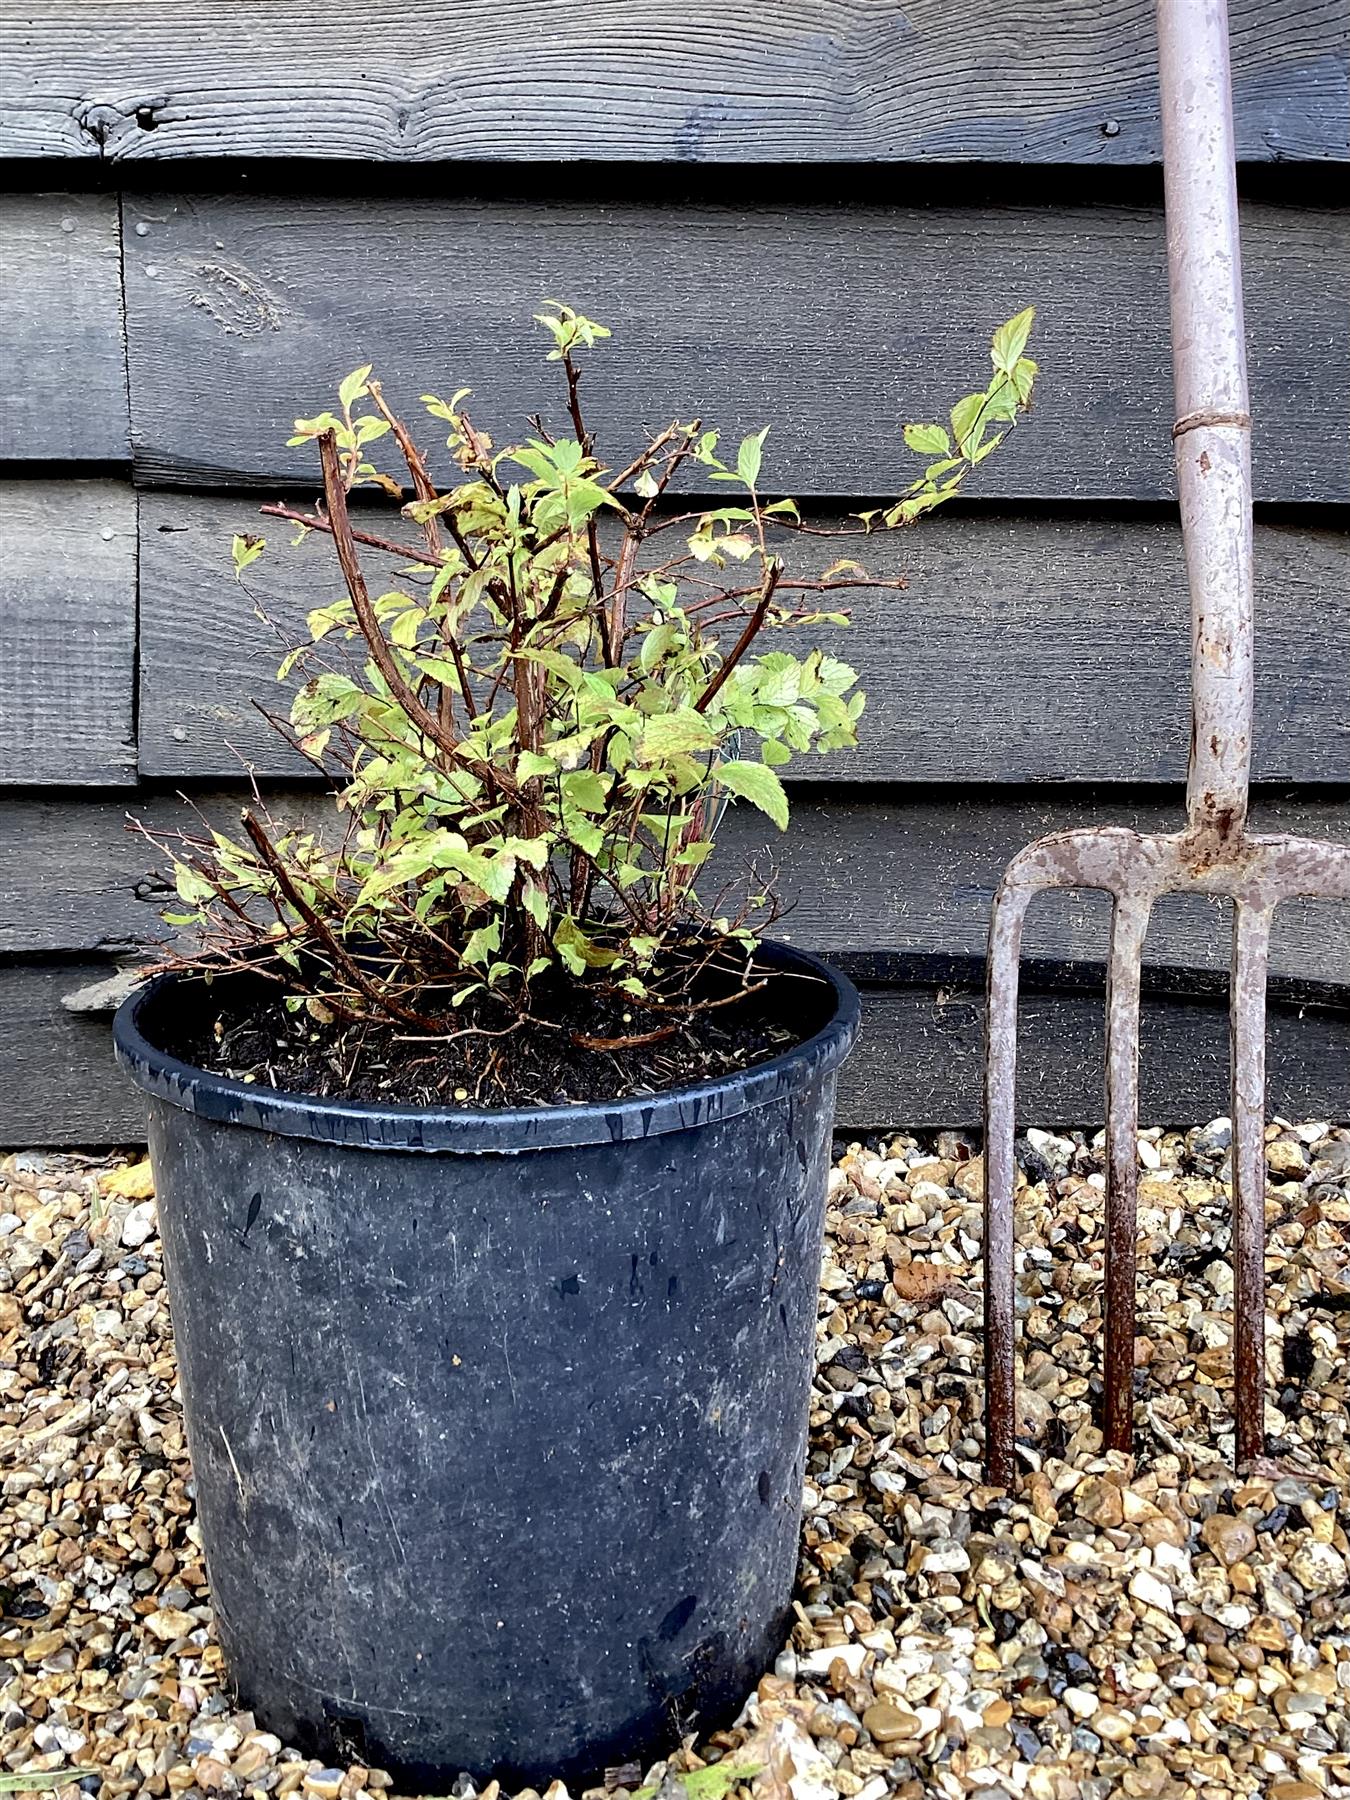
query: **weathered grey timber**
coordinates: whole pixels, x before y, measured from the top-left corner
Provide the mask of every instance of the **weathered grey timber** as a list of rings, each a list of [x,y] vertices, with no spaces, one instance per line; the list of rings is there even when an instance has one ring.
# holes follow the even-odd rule
[[[774,934],[825,955],[877,956],[883,968],[897,958],[982,956],[992,890],[1013,848],[1033,836],[1103,816],[1142,831],[1165,828],[1181,815],[1181,795],[1125,789],[1088,795],[1081,789],[1006,790],[826,789],[817,786],[794,791],[791,829],[781,836],[747,805],[732,807],[724,822],[710,880],[729,879],[748,862],[777,875],[785,913]],[[158,834],[209,825],[230,832],[248,795],[243,788],[194,790],[191,809],[179,795],[153,788],[94,799],[0,799],[0,865],[7,873],[0,905],[0,954],[109,953],[131,950],[169,935],[160,922],[163,859],[126,825],[132,814]],[[1281,909],[1272,946],[1275,976],[1350,987],[1350,915],[1345,908],[1310,903]],[[1099,894],[1048,894],[1030,915],[1028,957],[1049,963],[1091,967],[1104,958],[1109,914]],[[1160,905],[1149,942],[1149,965],[1216,972],[1226,966],[1213,902],[1176,895]],[[1257,790],[1257,827],[1335,839],[1350,832],[1350,798]],[[320,829],[332,815],[321,793],[266,789],[263,799],[277,818]]]
[[[127,459],[127,396],[122,327],[118,199],[106,194],[0,193],[0,317],[4,322],[3,354],[0,358],[0,461],[99,462]],[[9,32],[0,19],[0,39]]]
[[[881,1129],[894,1118],[929,1124],[979,1125],[984,1003],[980,974],[973,969],[967,985],[864,987],[863,1035],[849,1065],[850,1080],[840,1097],[840,1129]],[[1019,1041],[1025,1052],[1019,1072],[1016,1116],[1020,1126],[1048,1118],[1095,1128],[1102,1124],[1103,1004],[1100,989],[1086,993],[1042,990],[1024,981]],[[1228,1060],[1227,1009],[1222,997],[1181,992],[1144,995],[1142,1006],[1141,1121],[1183,1125],[1221,1115],[1227,1108]],[[1270,1111],[1286,1118],[1344,1118],[1350,1110],[1350,1020],[1344,1010],[1285,1003],[1273,995],[1268,1017]]]
[[[0,963],[0,1148],[42,1144],[99,1144],[144,1141],[144,1116],[139,1097],[113,1064],[109,1015],[77,1015],[61,1005],[62,997],[111,974],[116,966],[103,960],[74,959],[28,963]]]
[[[163,876],[168,862],[130,826],[135,818],[156,836],[201,829],[203,819],[226,833],[237,828],[241,809],[250,796],[247,789],[195,791],[189,796],[154,788],[77,799],[67,795],[0,797],[0,867],[6,872],[0,892],[0,956],[60,952],[96,954],[135,952],[173,935],[160,919],[160,908],[175,901]],[[321,825],[334,811],[325,796],[311,792],[268,796],[277,817]]]
[[[859,669],[869,700],[856,753],[795,759],[789,769],[794,780],[877,781],[1169,780],[1184,775],[1187,718],[1185,585],[1176,526],[1156,518],[938,515],[904,534],[884,533],[846,543],[807,538],[786,541],[784,553],[805,571],[819,572],[844,551],[880,578],[909,575],[908,592],[874,589],[850,596],[854,622],[848,630],[812,633]],[[142,498],[140,762],[147,776],[238,779],[245,761],[264,776],[308,773],[253,702],[283,711],[273,679],[280,652],[277,628],[304,631],[304,612],[339,595],[341,580],[329,541],[313,536],[292,550],[290,525],[258,516],[257,501],[156,493]],[[1258,774],[1266,780],[1350,781],[1350,731],[1331,722],[1349,715],[1342,673],[1350,664],[1350,534],[1281,525],[1257,532],[1263,662],[1259,698]],[[229,562],[232,533],[260,531],[270,539],[268,551],[237,584]],[[370,565],[392,577],[395,561],[372,553]]]
[[[140,1096],[112,1066],[110,1014],[72,1013],[61,1001],[115,972],[112,961],[86,959],[0,963],[0,1145],[135,1142],[144,1132]],[[863,1035],[841,1078],[838,1124],[842,1131],[870,1131],[905,1124],[978,1124],[983,1002],[975,963],[964,981],[944,979],[935,989],[931,974],[920,970],[911,984],[865,985]],[[1032,983],[1024,994],[1023,1035],[1026,1073],[1019,1086],[1019,1120],[1098,1124],[1101,1117],[1101,992],[1041,992]],[[1221,997],[1178,993],[1144,997],[1142,1099],[1144,1119],[1187,1123],[1224,1111],[1227,1073],[1226,1011]],[[1344,1012],[1275,1001],[1270,1009],[1270,1107],[1284,1117],[1344,1117],[1349,1112],[1350,1022]]]
[[[318,487],[308,452],[283,447],[294,416],[328,403],[340,374],[375,357],[396,399],[465,382],[499,440],[542,403],[548,371],[531,311],[558,293],[616,328],[586,376],[595,418],[624,434],[702,406],[729,437],[769,422],[768,477],[829,515],[884,499],[917,472],[899,429],[982,379],[990,329],[1022,303],[1038,305],[1039,405],[1017,444],[979,473],[979,506],[858,547],[879,575],[910,574],[909,592],[860,594],[839,645],[871,693],[858,753],[792,764],[794,826],[781,838],[747,807],[730,814],[722,854],[780,863],[789,937],[846,959],[868,980],[868,1038],[849,1068],[846,1125],[975,1118],[977,1029],[954,996],[981,953],[996,871],[1026,838],[1098,817],[1160,830],[1180,816],[1167,790],[1101,784],[1178,781],[1184,765],[1186,607],[1171,500],[1170,403],[1151,0],[1052,0],[1010,11],[985,0],[787,0],[780,6],[600,0],[581,13],[538,0],[391,0],[377,23],[357,0],[59,0],[44,8],[0,0],[0,311],[0,958],[0,1064],[0,1140],[106,1142],[138,1131],[136,1102],[109,1068],[103,1024],[67,1010],[157,930],[151,853],[123,829],[127,809],[171,826],[181,783],[215,821],[237,813],[247,762],[273,785],[300,774],[251,702],[272,696],[276,644],[231,576],[228,539],[289,481],[302,497]],[[1258,498],[1280,504],[1257,527],[1257,825],[1330,837],[1350,835],[1350,311],[1350,20],[1345,0],[1233,0],[1237,140],[1243,173]],[[1030,1114],[1098,1117],[1098,997],[1031,996]],[[1170,998],[1146,1033],[1146,1111],[1225,1109],[1219,1016]],[[1341,1027],[1312,1011],[1272,1044],[1279,1109],[1350,1114]],[[1308,906],[1281,914],[1272,952],[1276,979],[1350,988],[1350,908]],[[1057,895],[1032,913],[1026,950],[1043,976],[1090,977],[1106,943],[1099,900]],[[339,590],[321,544],[292,560],[273,521],[277,552],[249,572],[255,591],[283,621]],[[1200,983],[1217,969],[1207,903],[1181,900],[1157,914],[1149,964]],[[303,812],[318,792],[294,785],[274,803]]]
[[[109,482],[10,481],[0,484],[0,784],[106,785],[135,780],[134,702],[136,639],[136,525],[134,496],[126,486]]]
[[[3,62],[0,154],[130,161],[216,156],[360,159],[386,163],[451,159],[712,162],[952,160],[1120,165],[1158,160],[1157,95],[1148,7],[1139,0],[1104,7],[1085,0],[1045,0],[1017,11],[976,0],[954,11],[948,0],[789,0],[789,4],[671,5],[668,0],[596,0],[582,11],[531,0],[505,8],[484,0],[394,0],[373,20],[361,0],[237,0],[148,7],[143,0],[71,0],[38,13],[10,1]],[[1339,0],[1246,0],[1234,8],[1240,155],[1258,161],[1346,156],[1345,22]]]
[[[292,420],[330,404],[347,369],[374,361],[392,401],[413,406],[420,392],[473,388],[475,418],[501,442],[536,411],[558,416],[533,311],[555,293],[616,328],[616,341],[585,359],[593,427],[617,455],[672,418],[700,415],[732,437],[771,422],[765,484],[799,496],[893,494],[923,467],[900,439],[903,420],[939,415],[986,375],[989,333],[1013,309],[1035,300],[1039,408],[1015,447],[980,471],[984,498],[1150,500],[1172,493],[1162,209],[1143,205],[890,208],[873,205],[603,203],[586,205],[387,196],[377,202],[250,193],[130,196],[126,279],[135,468],[144,482],[213,486],[314,480],[311,447],[285,448]],[[1350,500],[1345,418],[1350,408],[1350,212],[1252,204],[1244,221],[1260,499],[1308,501]]]

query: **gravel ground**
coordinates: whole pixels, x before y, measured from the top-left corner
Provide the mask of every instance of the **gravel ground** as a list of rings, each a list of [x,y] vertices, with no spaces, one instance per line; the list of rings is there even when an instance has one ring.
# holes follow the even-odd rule
[[[1226,1122],[1188,1133],[1142,1136],[1140,1334],[1137,1351],[1139,1467],[1102,1454],[1096,1427],[1103,1186],[1099,1150],[1081,1139],[1028,1133],[1018,1221],[1025,1362],[1022,1484],[1012,1501],[980,1485],[979,1161],[960,1137],[849,1145],[832,1175],[803,1559],[792,1640],[733,1730],[696,1740],[654,1771],[611,1771],[611,1792],[649,1785],[661,1800],[718,1800],[736,1780],[758,1800],[964,1800],[1262,1795],[1277,1800],[1350,1795],[1350,1451],[1346,1437],[1350,1323],[1350,1131],[1275,1123],[1268,1132],[1270,1468],[1240,1481],[1229,1472],[1229,1237],[1223,1189]],[[379,1770],[322,1770],[233,1710],[222,1680],[194,1517],[148,1170],[140,1161],[20,1153],[0,1160],[0,1793],[350,1796],[393,1789]]]

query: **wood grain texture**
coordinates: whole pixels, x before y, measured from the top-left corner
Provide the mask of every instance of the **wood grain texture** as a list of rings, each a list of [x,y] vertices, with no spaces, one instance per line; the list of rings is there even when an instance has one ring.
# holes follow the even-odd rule
[[[4,354],[0,358],[0,460],[22,462],[41,460],[78,463],[124,461],[128,454],[127,392],[122,328],[118,199],[108,194],[0,193],[0,316],[4,322]]]
[[[786,912],[773,934],[827,955],[883,959],[982,957],[993,891],[1007,862],[1024,844],[1047,831],[1096,822],[1122,823],[1141,830],[1175,830],[1182,814],[1181,796],[1126,790],[921,791],[816,789],[794,792],[791,830],[781,838],[746,806],[728,813],[706,882],[710,892],[748,866],[775,871]],[[0,954],[118,953],[167,935],[158,915],[166,890],[154,877],[163,860],[126,826],[129,813],[160,835],[197,823],[179,796],[151,790],[94,799],[18,797],[0,801],[0,865],[7,873],[0,899]],[[1350,905],[1299,901],[1278,911],[1271,952],[1274,977],[1350,986]],[[1030,960],[1100,969],[1106,952],[1109,909],[1104,895],[1059,891],[1038,899],[1029,916],[1024,951]],[[1146,951],[1149,967],[1222,973],[1228,967],[1230,926],[1226,908],[1201,898],[1175,896],[1159,902]],[[1329,798],[1257,789],[1253,811],[1255,828],[1350,841],[1350,795]],[[265,795],[277,817],[319,829],[333,816],[322,795],[280,791]],[[214,827],[234,832],[245,793],[239,788],[194,792],[193,802]]]
[[[142,1095],[114,1064],[108,1015],[73,1015],[61,999],[115,972],[116,964],[102,959],[0,963],[0,1147],[130,1143],[144,1140]],[[840,1074],[837,1125],[844,1132],[930,1125],[979,1126],[981,999],[978,991],[918,985],[863,989],[864,1023],[858,1046]],[[1043,1126],[1101,1124],[1101,1000],[1092,994],[1032,990],[1023,1003],[1019,1122]],[[1186,1126],[1228,1111],[1226,1010],[1218,1003],[1149,995],[1143,1003],[1142,1122]],[[1289,1118],[1343,1118],[1350,1113],[1350,1019],[1345,1012],[1274,1005],[1269,1014],[1270,1112]]]
[[[1109,822],[1149,832],[1179,830],[1185,812],[1181,795],[1080,788],[1017,791],[806,790],[794,792],[789,831],[781,837],[743,806],[728,813],[714,869],[725,879],[747,862],[779,873],[778,890],[788,910],[772,934],[831,956],[984,958],[992,896],[1007,864],[1020,848],[1050,830]],[[1350,985],[1350,905],[1299,901],[1278,909],[1272,939],[1273,976]],[[1038,896],[1029,913],[1023,942],[1026,959],[1095,967],[1105,964],[1110,902],[1101,894],[1078,890]],[[1150,967],[1226,972],[1230,961],[1231,923],[1227,907],[1198,896],[1167,896],[1157,904],[1145,952]],[[1313,837],[1350,841],[1350,799],[1327,800],[1258,789],[1253,796],[1253,828],[1304,832]]]
[[[62,1008],[62,996],[113,973],[116,965],[95,958],[27,963],[0,963],[0,1148],[144,1142],[145,1128],[142,1095],[114,1064],[108,1017],[79,1017]]]
[[[12,481],[0,483],[0,784],[104,785],[135,780],[134,706],[136,611],[136,525],[134,496],[127,487],[107,482]]]
[[[0,864],[7,874],[0,895],[0,954],[32,955],[51,952],[103,954],[134,952],[169,936],[158,909],[173,898],[163,875],[167,862],[129,826],[134,818],[157,836],[199,826],[193,807],[224,832],[236,831],[247,789],[194,791],[190,805],[178,794],[153,789],[91,798],[29,795],[0,798]],[[335,815],[325,795],[312,793],[268,795],[277,816],[320,826]]]
[[[615,340],[587,357],[586,391],[603,452],[625,462],[649,428],[696,413],[732,438],[770,422],[765,485],[800,496],[896,494],[923,466],[901,441],[901,421],[938,415],[988,375],[988,338],[999,321],[1030,301],[1039,307],[1033,350],[1044,369],[1037,412],[1010,446],[983,467],[972,490],[983,497],[1151,499],[1171,493],[1171,384],[1162,211],[1149,206],[902,208],[855,205],[570,204],[248,196],[128,196],[127,306],[135,465],[142,481],[212,487],[316,479],[312,447],[285,448],[293,418],[332,403],[341,374],[373,361],[391,398],[411,409],[422,391],[472,387],[476,420],[503,442],[535,411],[559,419],[558,379],[531,313],[556,294],[615,329]],[[1350,415],[1350,213],[1253,204],[1244,208],[1246,288],[1259,499],[1350,499],[1346,417]]]
[[[39,12],[10,5],[1,75],[0,154],[146,161],[208,156],[297,156],[397,162],[461,159],[711,162],[957,160],[1108,164],[1156,162],[1159,153],[1151,7],[1143,0],[1050,0],[1012,11],[986,0],[788,0],[788,4],[671,5],[668,0],[597,0],[582,10],[529,0],[505,8],[483,0],[394,0],[373,20],[359,0],[230,1],[64,0]],[[1239,155],[1256,161],[1347,155],[1346,26],[1339,0],[1234,0],[1234,53]]]
[[[864,988],[863,1027],[858,1046],[840,1074],[838,1128],[879,1131],[902,1122],[908,1127],[955,1125],[980,1129],[984,1002],[979,988],[945,988],[939,993],[919,987]],[[1097,1129],[1103,1122],[1103,1001],[1096,995],[1028,989],[1020,1009],[1017,1117],[1020,1126],[1053,1124]],[[1140,1121],[1184,1127],[1229,1113],[1227,1006],[1186,997],[1145,995],[1141,1011]],[[1350,1111],[1350,1014],[1338,1010],[1303,1009],[1276,1003],[1267,1011],[1268,1116],[1344,1119]]]
[[[1160,520],[938,515],[908,533],[879,535],[848,545],[879,578],[908,573],[909,591],[870,590],[856,596],[851,628],[813,634],[858,667],[869,699],[857,752],[794,761],[792,778],[849,781],[1171,780],[1184,778],[1189,729],[1187,600],[1177,528]],[[141,769],[155,777],[233,778],[246,761],[264,775],[297,775],[305,769],[251,703],[255,697],[276,708],[277,635],[253,614],[256,601],[280,627],[303,629],[304,612],[344,592],[331,548],[314,536],[293,551],[283,522],[262,519],[248,500],[156,493],[141,496]],[[1280,525],[1258,527],[1258,779],[1300,781],[1350,780],[1350,707],[1344,696],[1344,670],[1350,666],[1350,534]],[[260,531],[269,537],[269,550],[248,572],[251,594],[234,581],[228,556],[232,533]],[[794,566],[819,572],[842,546],[800,537],[785,544]]]

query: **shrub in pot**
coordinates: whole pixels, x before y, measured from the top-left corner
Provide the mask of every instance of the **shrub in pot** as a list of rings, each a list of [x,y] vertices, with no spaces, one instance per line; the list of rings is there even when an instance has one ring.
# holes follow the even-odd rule
[[[852,745],[863,704],[852,669],[830,653],[773,647],[841,614],[837,596],[870,580],[851,559],[812,579],[791,572],[790,545],[809,530],[791,501],[762,494],[763,431],[726,457],[701,421],[675,422],[624,457],[604,460],[582,413],[579,359],[606,331],[560,306],[543,317],[563,379],[567,424],[498,449],[456,396],[422,398],[450,453],[446,486],[366,367],[342,382],[337,408],[296,424],[321,459],[323,503],[263,509],[332,540],[342,584],[280,670],[297,687],[281,729],[333,785],[333,830],[307,834],[250,805],[235,836],[187,830],[170,845],[186,947],[118,1013],[116,1050],[151,1099],[149,1127],[204,1542],[223,1647],[242,1698],[274,1730],[323,1756],[382,1764],[411,1785],[445,1786],[461,1769],[541,1782],[646,1756],[733,1711],[781,1644],[794,1572],[835,1075],[858,1025],[854,990],[812,957],[765,940],[773,889],[758,873],[708,896],[699,881],[729,798],[788,824],[780,772],[794,756]],[[903,428],[928,465],[906,495],[843,533],[905,526],[956,493],[1030,401],[1029,310],[995,334],[991,384],[954,407],[949,424]],[[677,494],[725,489],[726,505],[680,504]],[[381,442],[400,456],[399,481],[373,461]],[[240,578],[265,545],[235,539]]]

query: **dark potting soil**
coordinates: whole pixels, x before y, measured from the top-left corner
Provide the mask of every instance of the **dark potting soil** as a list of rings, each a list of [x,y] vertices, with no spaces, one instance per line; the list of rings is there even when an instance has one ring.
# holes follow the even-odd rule
[[[202,986],[200,1008],[184,1009],[186,1028],[162,1048],[206,1071],[294,1093],[405,1106],[542,1106],[619,1100],[720,1077],[775,1057],[818,1029],[818,1009],[791,991],[803,987],[802,977],[766,969],[767,986],[726,1005],[680,1017],[575,982],[532,993],[531,1010],[537,1021],[502,1036],[503,1016],[467,1002],[458,1012],[467,1035],[447,1039],[413,1035],[405,1026],[316,1020],[304,1007],[291,1011],[279,995],[251,983],[245,996],[231,997],[228,982]],[[669,1035],[601,1050],[579,1045],[576,1038],[633,1039],[674,1026]]]

